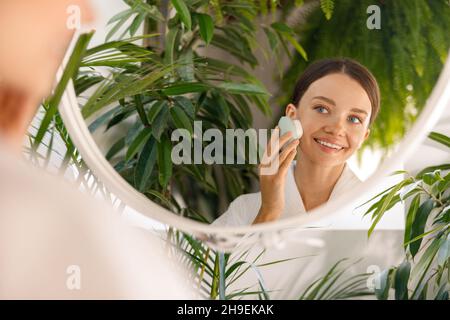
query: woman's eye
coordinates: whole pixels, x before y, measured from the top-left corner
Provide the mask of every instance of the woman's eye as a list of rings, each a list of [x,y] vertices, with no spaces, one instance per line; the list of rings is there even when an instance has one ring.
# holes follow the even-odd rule
[[[323,110],[327,111],[328,110],[324,107],[322,106],[318,106],[313,109],[318,110]],[[324,113],[320,111],[318,111],[321,113]]]
[[[353,123],[361,123],[361,121],[358,117],[352,116],[349,118],[353,120],[350,121]],[[356,118],[356,122],[354,121]]]

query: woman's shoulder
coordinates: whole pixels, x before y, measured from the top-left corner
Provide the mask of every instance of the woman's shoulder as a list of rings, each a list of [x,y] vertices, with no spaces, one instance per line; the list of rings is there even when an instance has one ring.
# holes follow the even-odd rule
[[[354,190],[358,190],[359,187],[363,184],[363,180],[360,179],[358,175],[350,165],[346,163],[344,170],[333,189],[331,194],[330,199],[342,194],[349,192],[354,192]]]
[[[346,171],[346,179],[355,184],[362,183],[364,182],[363,178],[362,180],[357,170],[354,168],[347,162],[344,170]]]
[[[261,193],[259,192],[254,192],[256,193],[251,193],[243,194],[239,196],[232,201],[232,203],[236,202],[237,203],[241,202],[242,203],[246,203],[249,201],[260,201],[261,197]]]

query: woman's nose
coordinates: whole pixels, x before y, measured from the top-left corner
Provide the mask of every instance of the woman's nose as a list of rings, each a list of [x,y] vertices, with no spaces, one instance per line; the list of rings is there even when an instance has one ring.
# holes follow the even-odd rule
[[[345,119],[339,118],[341,117],[335,117],[337,118],[330,119],[330,123],[328,123],[325,131],[336,136],[343,135],[344,135],[345,131]]]

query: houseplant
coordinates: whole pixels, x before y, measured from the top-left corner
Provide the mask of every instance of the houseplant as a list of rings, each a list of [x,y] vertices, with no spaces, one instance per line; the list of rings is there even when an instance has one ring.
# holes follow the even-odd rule
[[[405,171],[398,171],[393,174],[406,174],[406,178],[397,184],[383,191],[369,201],[378,200],[366,211],[365,215],[371,215],[373,222],[368,232],[369,236],[383,216],[396,204],[400,202],[408,202],[404,238],[405,259],[399,266],[389,268],[381,273],[379,279],[380,287],[376,289],[376,294],[379,299],[388,299],[390,290],[394,292],[395,299],[439,299],[448,300],[450,291],[450,162],[438,165],[425,168],[413,176]],[[450,138],[437,132],[431,132],[429,138],[441,144],[446,148],[450,148]]]
[[[402,0],[398,1],[364,0],[360,1],[343,0],[339,1],[331,1],[326,5],[334,10],[331,17],[319,13],[319,2],[309,1],[309,6],[317,9],[301,10],[285,10],[286,20],[298,36],[299,43],[307,50],[309,61],[328,57],[341,56],[353,58],[365,65],[375,76],[380,87],[381,95],[381,109],[370,135],[357,154],[360,160],[365,149],[378,150],[382,152],[384,158],[392,153],[392,147],[403,138],[406,132],[411,128],[424,106],[445,63],[450,45],[450,7],[448,1]],[[284,92],[291,92],[296,79],[308,63],[295,52],[294,57],[283,75],[281,89],[277,96],[277,105],[284,106],[288,100]],[[379,28],[370,29],[367,24],[373,19],[380,23]],[[378,7],[377,13],[368,9],[374,6]]]
[[[208,166],[173,166],[167,159],[171,146],[169,138],[173,128],[184,128],[191,131],[194,119],[202,120],[207,126],[223,130],[227,128],[249,128],[252,124],[250,109],[253,104],[267,116],[271,114],[266,91],[259,80],[241,66],[202,56],[197,53],[199,46],[211,45],[228,51],[247,66],[255,66],[258,62],[252,51],[255,29],[252,23],[258,14],[273,14],[277,5],[257,5],[252,1],[228,2],[225,6],[215,1],[172,1],[176,15],[169,18],[158,11],[157,2],[127,1],[131,9],[112,18],[112,30],[108,37],[112,38],[120,26],[130,23],[124,35],[94,48],[87,49],[91,35],[83,35],[78,42],[64,75],[51,98],[43,103],[43,118],[39,128],[31,136],[31,144],[35,150],[43,143],[45,134],[58,135],[66,145],[64,163],[76,164],[78,168],[83,168],[83,162],[66,131],[57,112],[61,95],[69,79],[74,79],[77,95],[82,98],[83,114],[87,117],[94,116],[89,129],[95,131],[104,126],[110,128],[134,116],[134,124],[126,135],[117,140],[106,155],[127,181],[154,201],[178,214],[209,223],[235,197],[250,190],[251,182],[257,180],[252,165]],[[271,48],[277,54],[281,49],[289,53],[288,43],[301,56],[300,62],[296,58],[285,79],[299,72],[302,59],[320,57],[306,32],[287,25],[287,16],[283,15],[263,27]],[[213,263],[210,297],[226,297],[224,290],[227,256],[204,247],[200,242],[185,235],[183,244],[178,243],[193,259],[200,258]],[[340,10],[351,3],[338,4],[333,1],[321,1],[322,16],[313,15],[311,19],[323,19],[335,23],[332,16],[342,17]],[[414,62],[417,75],[432,61],[442,61],[442,46],[447,44],[445,36],[442,42],[434,40],[431,49],[436,51],[430,60]],[[435,62],[426,87],[414,86],[414,94],[418,94],[418,107],[431,90],[440,65]],[[146,24],[152,32],[136,37],[136,31],[140,24]],[[163,36],[157,33],[156,20],[168,27]],[[406,76],[397,74],[397,69],[388,74],[379,75],[386,80],[393,75],[404,80]],[[284,12],[293,5],[301,7],[303,1],[287,2],[283,7]],[[96,72],[94,67],[110,68],[108,77]],[[174,190],[182,195],[183,204],[174,198]],[[400,13],[411,8],[398,6],[394,11]],[[333,28],[323,23],[319,27],[331,32]],[[386,108],[387,117],[396,118],[388,112],[399,109]],[[336,55],[332,47],[328,47],[328,55]],[[300,41],[296,41],[296,31],[302,35]],[[199,270],[207,270],[207,266],[199,264]],[[136,43],[145,39],[146,47]],[[47,143],[51,150],[53,138]],[[181,234],[176,230],[168,236]],[[212,19],[212,14],[217,20],[217,27]],[[427,21],[433,20],[433,16],[426,16]],[[381,147],[387,147],[390,142],[386,141]],[[235,39],[231,44],[225,37]],[[403,92],[403,98],[410,97]],[[401,270],[408,270],[406,264]],[[397,107],[405,106],[401,102]],[[151,42],[158,37],[159,41]]]

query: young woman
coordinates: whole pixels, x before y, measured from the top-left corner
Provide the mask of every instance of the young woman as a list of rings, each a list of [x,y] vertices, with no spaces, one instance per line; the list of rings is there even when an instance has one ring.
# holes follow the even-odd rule
[[[82,23],[91,23],[94,14],[87,0],[17,0],[13,1],[0,1],[0,139],[0,299],[194,299],[193,286],[187,282],[193,277],[179,268],[168,257],[157,238],[150,234],[144,234],[127,226],[109,206],[83,194],[60,177],[51,176],[23,163],[20,154],[27,129],[42,99],[50,93],[57,68],[63,57],[74,31],[66,27],[68,6],[77,6],[81,14]]]
[[[274,175],[263,175],[260,170],[260,192],[242,195],[233,201],[226,212],[212,224],[226,226],[239,226],[272,221],[282,218],[290,217],[307,212],[346,192],[356,189],[362,182],[350,168],[346,162],[361,146],[369,135],[371,126],[376,119],[380,106],[380,94],[377,82],[369,70],[357,62],[347,58],[321,59],[307,67],[296,84],[291,102],[286,107],[285,114],[292,119],[300,120],[303,128],[302,138],[288,142],[291,136],[290,132],[278,138],[278,149],[272,151],[279,154],[279,169]],[[270,141],[265,150],[269,150],[271,143]]]

